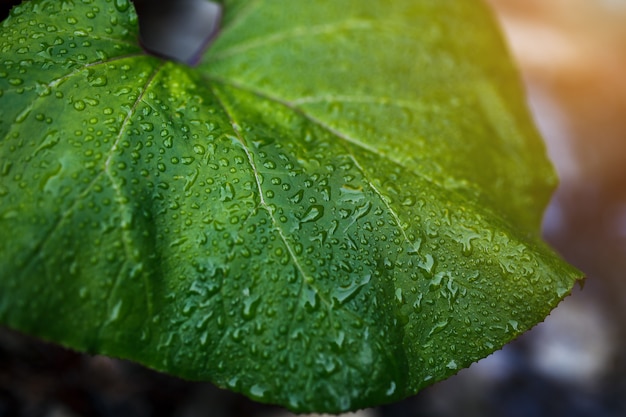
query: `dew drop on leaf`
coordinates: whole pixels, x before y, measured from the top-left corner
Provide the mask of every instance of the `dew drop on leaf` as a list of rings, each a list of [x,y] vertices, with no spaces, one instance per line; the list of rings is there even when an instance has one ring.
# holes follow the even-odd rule
[[[332,298],[340,304],[342,304],[350,300],[354,296],[356,295],[357,291],[369,283],[371,279],[370,274],[365,276],[361,277],[361,279],[353,282],[346,286],[340,286],[335,288],[332,293]]]
[[[235,197],[235,190],[233,185],[229,182],[220,188],[220,200],[223,202],[232,201]]]
[[[301,202],[304,196],[304,190],[299,190],[298,192],[293,195],[289,198],[292,203],[296,204]]]
[[[73,106],[75,110],[81,111],[85,109],[86,105],[84,101],[82,100],[78,100],[74,102]]]
[[[122,12],[126,12],[130,6],[129,1],[127,0],[115,0],[114,4],[118,11]]]
[[[93,87],[99,87],[106,86],[108,82],[108,80],[106,76],[99,76],[92,78],[89,82],[89,84]]]
[[[256,315],[256,311],[260,301],[260,296],[248,296],[244,298],[243,305],[242,318],[249,320],[253,319]]]
[[[150,132],[153,131],[154,127],[152,123],[146,122],[140,124],[141,129],[146,132]]]
[[[108,320],[109,322],[113,322],[119,319],[120,317],[120,311],[123,303],[120,299],[113,307],[110,312]]]
[[[314,222],[322,218],[324,214],[324,207],[320,205],[311,205],[306,211],[300,219],[300,223]]]

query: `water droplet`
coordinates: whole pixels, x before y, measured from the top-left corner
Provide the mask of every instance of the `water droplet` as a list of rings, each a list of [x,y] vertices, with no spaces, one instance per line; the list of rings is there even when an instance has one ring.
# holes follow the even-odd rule
[[[3,176],[7,176],[10,172],[11,169],[13,165],[13,162],[11,161],[4,161],[3,166],[2,164],[2,169],[0,170],[0,174]]]
[[[112,309],[110,314],[109,317],[109,322],[113,322],[119,319],[121,306],[122,306],[122,300],[119,300]]]
[[[384,265],[385,269],[390,270],[394,269],[394,264],[392,260],[387,257],[386,256],[383,260],[383,267]]]
[[[258,295],[253,297],[247,296],[249,297],[244,298],[243,304],[243,309],[242,314],[243,318],[249,320],[255,317],[257,308],[261,299]]]
[[[232,378],[231,378],[227,383],[230,388],[233,389],[237,387],[239,380],[240,379],[236,376]]]
[[[335,288],[332,292],[332,298],[341,304],[345,303],[355,295],[361,288],[369,283],[371,279],[371,275],[364,275],[360,281],[356,281],[351,283],[347,286],[342,286]]]
[[[293,203],[296,204],[302,201],[304,195],[304,191],[302,189],[288,199]]]
[[[20,123],[24,121],[28,116],[30,114],[31,110],[30,108],[27,108],[15,117],[14,122],[16,123]]]
[[[425,260],[424,262],[420,262],[419,261],[418,266],[430,274],[432,274],[435,265],[435,261],[432,255],[430,254],[426,254],[425,256]]]
[[[41,144],[35,151],[35,155],[43,150],[50,149],[59,143],[61,138],[57,130],[48,131]]]
[[[81,100],[77,100],[73,105],[74,109],[80,111],[84,110],[86,106],[85,102]]]
[[[301,225],[302,223],[313,222],[319,220],[324,214],[324,207],[320,205],[313,205],[309,207],[300,220]]]
[[[121,12],[125,12],[129,7],[129,1],[127,0],[115,0],[115,6],[117,10]]]
[[[416,204],[416,200],[414,196],[410,195],[408,197],[407,195],[401,203],[404,206],[413,206]]]
[[[313,287],[307,284],[303,284],[302,293],[302,301],[305,307],[312,310],[316,308],[318,304],[317,303],[318,294],[317,290]]]
[[[403,303],[403,293],[401,288],[397,288],[395,292],[396,300],[397,298],[398,303]]]
[[[130,273],[129,272],[129,277],[132,279],[136,278],[142,274],[143,270],[143,263],[141,262],[139,262],[132,267]]]
[[[234,186],[230,183],[228,182],[221,188],[220,193],[220,200],[223,202],[231,201],[234,199],[235,195],[235,191]]]
[[[557,287],[557,294],[559,298],[562,298],[571,291],[570,290],[566,284],[565,286],[560,285],[558,286]]]
[[[413,307],[418,313],[421,309],[421,305],[423,297],[423,293],[419,293],[416,298],[414,304],[413,302]]]
[[[254,384],[250,389],[250,394],[255,397],[259,398],[263,397],[265,393],[267,390],[268,389],[257,384]]]
[[[235,328],[230,334],[234,342],[239,343],[243,341],[244,337],[246,332],[240,328]]]
[[[104,76],[99,76],[89,80],[89,84],[94,87],[97,87],[106,86],[108,82],[107,78]]]
[[[370,211],[372,207],[372,206],[371,202],[367,201],[364,205],[359,206],[354,210],[353,215],[352,223],[353,223],[367,215]]]
[[[448,326],[449,322],[448,320],[444,320],[435,324],[429,333],[429,336],[433,336],[431,335],[438,333],[444,329]]]
[[[334,339],[334,341],[338,348],[341,349],[343,348],[343,344],[345,339],[345,332],[340,330],[336,335]]]

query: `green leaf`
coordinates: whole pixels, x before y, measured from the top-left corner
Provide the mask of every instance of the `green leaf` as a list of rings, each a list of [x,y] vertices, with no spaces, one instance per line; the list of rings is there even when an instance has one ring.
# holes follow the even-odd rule
[[[147,55],[138,47],[136,15],[127,0],[31,0],[14,9],[0,30],[0,323],[80,350],[131,359],[186,378],[208,380],[266,402],[278,403],[297,411],[343,411],[402,399],[489,354],[537,323],[569,292],[580,273],[563,263],[539,238],[540,215],[556,182],[545,151],[525,109],[520,84],[486,8],[476,0],[325,0],[306,2],[267,0],[226,0],[223,30],[198,67],[192,68]]]

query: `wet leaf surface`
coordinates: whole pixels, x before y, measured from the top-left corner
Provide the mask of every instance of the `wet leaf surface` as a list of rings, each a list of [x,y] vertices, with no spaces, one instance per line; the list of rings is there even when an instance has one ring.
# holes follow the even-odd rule
[[[555,182],[544,148],[525,111],[521,89],[487,12],[478,2],[381,1],[361,2],[350,0],[307,3],[268,1],[224,1],[223,31],[195,69],[147,55],[139,47],[133,6],[124,0],[74,3],[32,0],[13,10],[1,28],[0,97],[0,219],[1,241],[0,320],[9,326],[81,350],[130,359],[190,379],[208,380],[266,402],[278,403],[298,411],[340,411],[398,400],[450,375],[496,349],[540,321],[569,292],[578,274],[542,243],[539,234],[540,215]]]

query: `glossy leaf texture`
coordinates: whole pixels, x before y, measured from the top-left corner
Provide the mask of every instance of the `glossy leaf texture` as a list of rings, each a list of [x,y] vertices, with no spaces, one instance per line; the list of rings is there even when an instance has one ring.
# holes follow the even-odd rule
[[[540,215],[556,182],[543,146],[525,110],[520,84],[487,10],[476,0],[321,0],[309,3],[289,0],[225,0],[222,32],[196,69],[147,55],[138,47],[136,14],[127,0],[31,0],[14,9],[0,29],[0,322],[8,326],[83,351],[130,359],[186,378],[211,381],[261,401],[281,404],[296,411],[343,411],[402,399],[482,358],[542,320],[569,291],[580,274],[560,260],[539,238]]]

